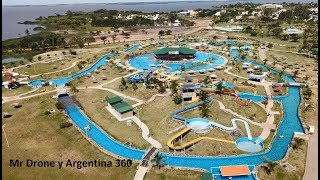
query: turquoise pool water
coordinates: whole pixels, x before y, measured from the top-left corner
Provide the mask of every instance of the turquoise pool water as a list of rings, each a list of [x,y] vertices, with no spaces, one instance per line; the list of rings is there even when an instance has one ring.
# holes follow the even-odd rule
[[[41,87],[42,85],[42,81],[44,80],[37,79],[39,80],[34,80],[30,82],[29,83],[30,86],[35,87]]]
[[[279,101],[283,104],[284,115],[282,120],[278,127],[276,134],[270,149],[264,152],[253,154],[241,155],[235,156],[217,157],[203,156],[205,157],[195,156],[178,156],[162,153],[164,163],[170,166],[183,167],[198,168],[207,170],[211,172],[212,167],[217,167],[221,166],[249,164],[250,165],[259,165],[265,163],[265,161],[276,161],[281,159],[285,156],[286,152],[295,132],[305,133],[298,115],[298,108],[301,100],[300,93],[300,89],[297,87],[288,87],[288,95],[284,96],[277,96],[272,98]],[[74,122],[80,127],[83,132],[86,125],[90,124],[91,130],[87,133],[90,138],[104,149],[108,151],[123,157],[135,159],[141,159],[144,153],[144,151],[125,146],[114,140],[108,135],[106,134],[88,119],[75,107],[66,108],[67,113]],[[294,78],[284,75],[282,77],[288,82],[294,82]],[[252,177],[243,177],[247,179]],[[252,95],[247,97],[252,98]],[[283,138],[278,137],[283,135]]]
[[[186,122],[185,120],[185,125],[190,128],[196,131],[197,132],[201,132],[209,130],[211,126],[211,124],[209,120],[202,118],[194,118],[190,119],[189,118]]]
[[[224,59],[220,56],[215,54],[209,53],[200,52],[196,52],[196,57],[194,58],[195,62],[177,63],[168,63],[167,65],[170,69],[172,71],[181,70],[181,65],[183,64],[184,65],[186,69],[191,70],[189,69],[196,70],[202,70],[207,69],[214,68],[225,63]],[[139,70],[149,70],[152,66],[156,69],[157,69],[161,68],[156,65],[162,64],[162,62],[157,62],[150,60],[150,58],[154,58],[154,54],[153,53],[151,54],[147,54],[139,56],[134,58],[129,61],[130,66],[131,66]],[[190,67],[196,65],[196,63],[203,62],[209,59],[210,58],[214,58],[215,60],[208,62],[205,63],[207,64],[197,66],[195,67]]]
[[[134,45],[130,47],[127,49],[123,51],[127,52],[130,52],[140,47],[140,45]]]
[[[219,82],[221,83],[223,87],[225,87],[233,89],[235,87],[234,84],[233,84],[229,82]]]
[[[295,29],[287,29],[285,32],[285,33],[290,34],[300,34],[303,32],[301,30]]]
[[[250,99],[254,102],[256,103],[260,102],[264,100],[267,100],[267,96],[259,95],[255,95],[251,93],[241,93],[237,94],[239,98],[246,99]]]
[[[70,106],[65,109],[68,115],[81,130],[84,133],[86,133],[85,127],[90,124],[90,130],[87,131],[88,136],[97,144],[104,149],[116,155],[122,156],[122,157],[136,160],[140,160],[145,152],[145,151],[140,150],[136,149],[123,145],[112,138],[99,128],[86,117],[79,109],[76,105],[71,105],[73,106]],[[63,97],[59,97],[62,98],[69,98],[69,96],[65,96]]]
[[[264,140],[258,137],[251,140],[250,141],[247,137],[243,137],[236,140],[236,145],[240,150],[252,153],[257,152],[261,152],[259,151],[263,150],[264,146],[262,142]]]

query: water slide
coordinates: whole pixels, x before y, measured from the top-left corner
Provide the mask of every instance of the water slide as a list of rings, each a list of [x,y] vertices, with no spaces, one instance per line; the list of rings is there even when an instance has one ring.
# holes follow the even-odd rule
[[[214,126],[220,128],[226,131],[232,131],[236,129],[237,127],[235,121],[239,121],[244,123],[247,134],[249,140],[252,140],[252,136],[251,133],[250,128],[247,122],[243,120],[239,119],[231,119],[232,127],[227,127],[222,125],[218,123],[212,122],[210,123]],[[192,109],[196,108],[204,103],[208,103],[212,101],[212,97],[210,95],[205,101],[194,104],[182,109],[176,111],[172,114],[172,118],[182,121],[185,121],[189,119],[180,116],[177,114],[183,113]],[[250,98],[249,101],[251,101]],[[184,131],[179,132],[180,133]]]
[[[198,143],[199,141],[206,140],[210,140],[222,142],[226,143],[235,144],[235,142],[233,141],[226,140],[217,138],[207,137],[200,137],[184,143],[180,145],[174,145],[175,140],[184,135],[188,133],[191,129],[192,128],[184,128],[184,129],[180,131],[174,135],[169,138],[167,142],[167,146],[171,149],[178,150],[182,150],[191,146],[194,144]]]
[[[234,99],[234,100],[238,105],[243,106],[247,106],[251,103],[251,99],[248,99],[244,102],[241,101],[237,95],[236,95]]]
[[[199,90],[209,93],[216,93],[223,94],[227,95],[234,96],[234,100],[238,105],[243,106],[247,106],[251,103],[251,99],[248,99],[244,102],[240,101],[240,100],[237,94],[231,92],[219,91],[215,90],[215,88],[209,89],[211,88],[202,88]],[[255,96],[257,92],[255,90],[254,94]]]
[[[216,127],[220,128],[226,131],[232,131],[238,128],[236,124],[236,121],[239,121],[244,123],[247,134],[248,139],[251,140],[252,140],[252,136],[250,128],[248,124],[245,120],[239,119],[233,118],[235,119],[231,119],[232,127],[227,127],[218,123],[214,122],[211,121],[211,124]]]

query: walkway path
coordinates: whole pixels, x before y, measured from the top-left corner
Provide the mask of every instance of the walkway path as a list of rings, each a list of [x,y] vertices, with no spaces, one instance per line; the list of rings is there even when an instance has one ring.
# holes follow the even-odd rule
[[[163,147],[162,146],[161,143],[154,139],[150,136],[150,132],[149,129],[146,124],[145,124],[138,118],[139,117],[133,116],[132,120],[137,124],[142,131],[142,137],[153,146],[159,149]]]
[[[247,80],[248,78],[243,77],[230,72],[228,71],[232,69],[233,68],[229,66],[225,66],[228,67],[223,71],[226,73],[233,76],[243,79]]]
[[[267,57],[266,56],[266,52],[268,49],[267,48],[263,49],[262,50],[260,46],[258,49],[258,53],[260,58],[262,61],[266,59]]]
[[[317,180],[318,178],[318,137],[317,133],[316,133],[309,137],[308,146],[307,157],[305,169],[305,173],[303,177],[303,180]]]
[[[55,92],[58,90],[56,89],[53,90],[41,93],[35,94],[28,96],[21,97],[19,96],[21,95],[17,96],[3,97],[2,100],[2,104],[13,101],[18,100],[27,99],[33,97],[39,96],[50,93]]]
[[[143,180],[144,177],[148,170],[148,167],[139,166],[137,171],[136,172],[135,176],[134,176],[133,180]]]

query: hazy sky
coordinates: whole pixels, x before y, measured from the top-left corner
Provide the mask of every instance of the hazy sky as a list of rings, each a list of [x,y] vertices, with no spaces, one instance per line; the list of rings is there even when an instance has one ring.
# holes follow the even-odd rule
[[[126,2],[145,2],[164,1],[180,1],[178,0],[53,0],[55,1],[51,0],[3,0],[3,5],[35,5],[54,4],[67,4],[86,3],[109,3]],[[186,1],[193,1],[191,0],[183,0]],[[208,1],[206,0],[201,0],[204,1]]]

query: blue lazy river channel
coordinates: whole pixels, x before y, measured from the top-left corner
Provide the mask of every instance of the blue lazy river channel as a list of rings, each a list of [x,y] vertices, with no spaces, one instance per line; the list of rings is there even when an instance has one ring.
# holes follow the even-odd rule
[[[281,159],[285,156],[286,152],[295,132],[305,133],[298,115],[298,108],[301,100],[299,87],[288,87],[288,95],[284,96],[277,96],[272,99],[282,102],[284,113],[284,115],[275,135],[273,142],[268,150],[264,152],[255,154],[249,154],[233,156],[220,157],[200,156],[177,156],[164,153],[160,153],[163,157],[163,163],[172,166],[205,169],[212,173],[212,167],[247,164],[248,165],[259,165],[264,163],[267,161],[276,161]],[[84,126],[90,125],[91,129],[87,131],[88,136],[98,145],[108,152],[126,158],[137,160],[141,160],[145,152],[145,151],[129,147],[126,146],[116,141],[107,134],[85,116],[75,104],[65,109],[69,116],[81,130],[85,133]],[[293,78],[286,75],[281,76],[288,82],[294,82]],[[245,60],[265,68],[266,66],[249,60]],[[246,94],[245,98],[255,99],[254,95]],[[230,56],[236,55],[236,52],[232,52]],[[62,99],[67,97],[58,97]],[[278,137],[283,135],[283,138]],[[273,70],[271,71],[278,72]]]
[[[106,60],[116,55],[116,53],[111,53],[113,54],[109,54],[102,57],[95,63],[89,68],[85,70],[79,72],[71,76],[67,77],[60,78],[49,80],[40,80],[42,79],[35,80],[30,82],[29,85],[33,87],[41,87],[43,82],[50,82],[54,84],[54,85],[58,87],[61,86],[65,86],[65,84],[77,78],[89,73],[93,72],[93,71],[101,66],[106,64]],[[130,52],[140,47],[140,45],[134,45],[130,47],[127,49],[123,51],[127,52]]]
[[[55,86],[60,87],[58,86],[63,86],[67,83],[77,78],[94,71],[96,69],[100,67],[101,66],[106,64],[106,60],[111,57],[117,55],[114,53],[110,54],[109,54],[102,57],[95,63],[89,68],[85,70],[79,72],[71,76],[67,77],[60,78],[49,80],[46,81],[48,82],[52,82]],[[41,87],[41,85],[44,80],[34,80],[29,83],[30,86],[35,87]]]

